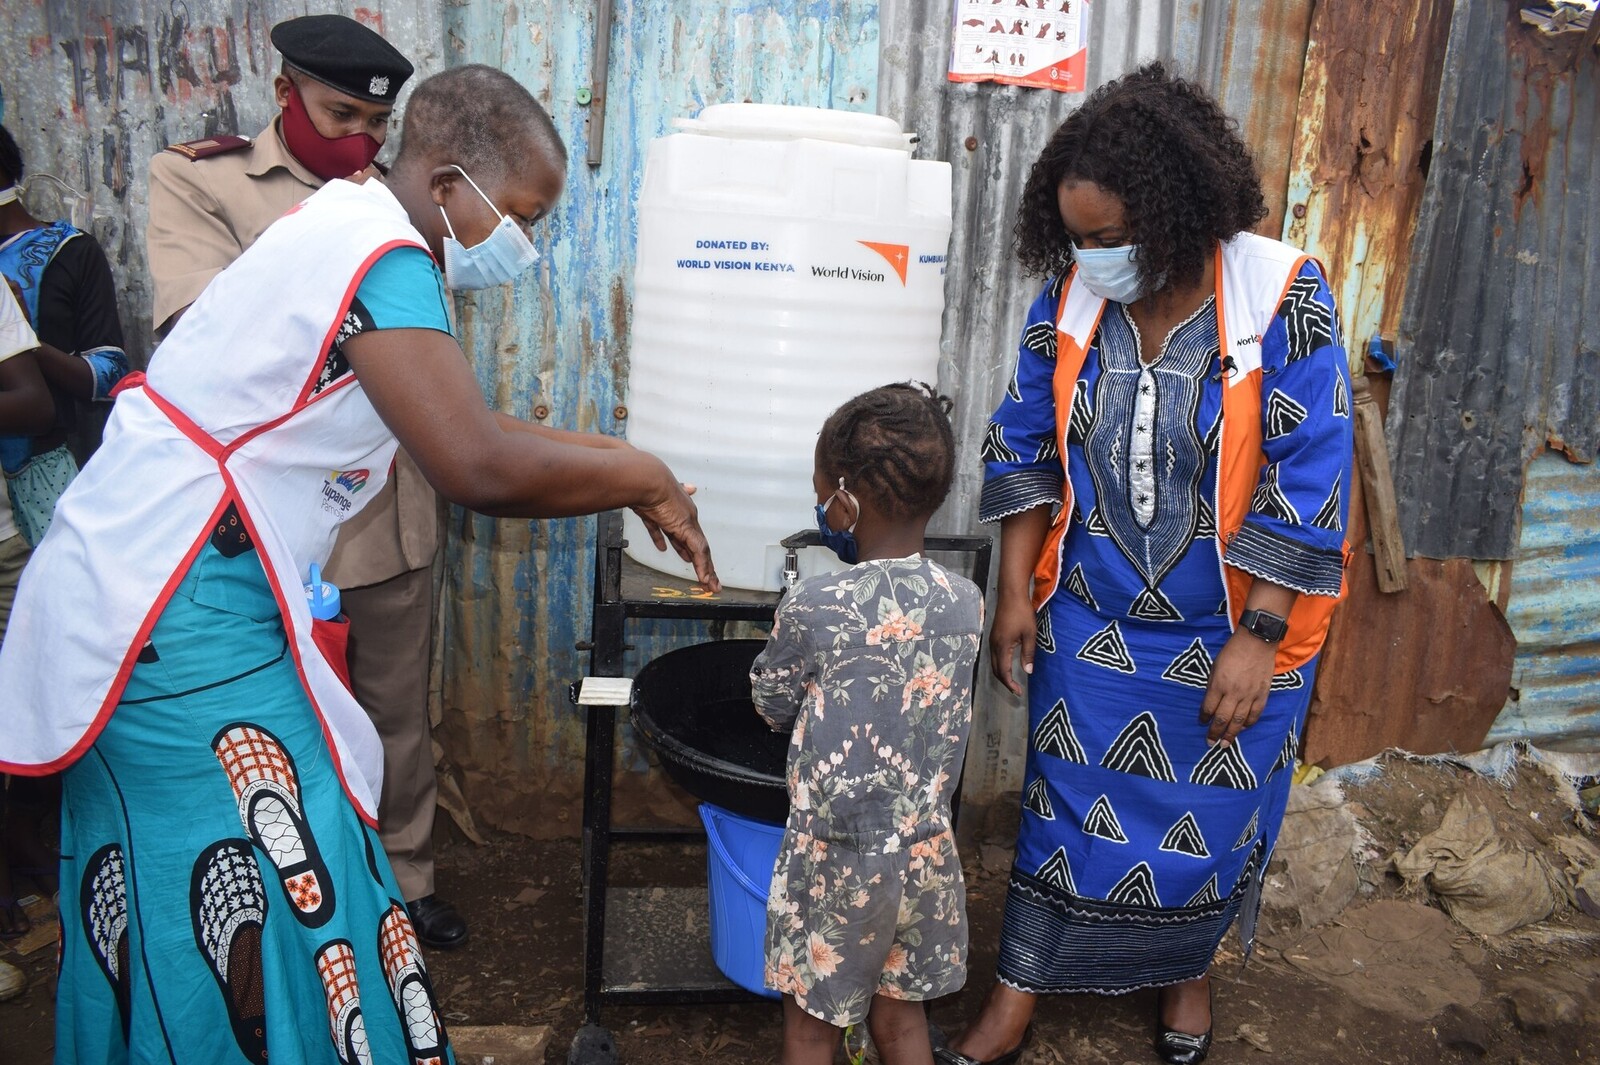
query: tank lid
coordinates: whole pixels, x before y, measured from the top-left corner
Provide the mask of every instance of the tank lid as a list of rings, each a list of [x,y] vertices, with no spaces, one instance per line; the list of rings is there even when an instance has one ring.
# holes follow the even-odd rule
[[[894,119],[869,113],[810,107],[746,103],[710,104],[694,118],[676,118],[673,123],[675,129],[690,133],[738,139],[778,140],[814,139],[911,152],[916,136],[904,132]]]

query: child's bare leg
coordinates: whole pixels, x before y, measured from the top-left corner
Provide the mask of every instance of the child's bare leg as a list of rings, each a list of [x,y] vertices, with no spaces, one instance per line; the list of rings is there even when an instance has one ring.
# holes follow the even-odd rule
[[[843,1030],[813,1016],[797,1005],[792,995],[783,995],[784,1023],[782,1065],[831,1065],[843,1035]]]
[[[932,1051],[929,1038],[927,1016],[922,1002],[893,999],[877,993],[871,1001],[868,1022],[869,1030],[880,1058],[884,1065],[931,1065]]]

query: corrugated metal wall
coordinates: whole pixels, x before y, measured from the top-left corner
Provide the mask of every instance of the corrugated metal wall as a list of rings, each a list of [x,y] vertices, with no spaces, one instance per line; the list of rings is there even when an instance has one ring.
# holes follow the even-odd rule
[[[867,0],[773,0],[709,4],[682,0],[617,0],[611,38],[603,165],[596,171],[586,165],[588,111],[577,99],[592,78],[593,4],[468,0],[445,9],[449,61],[493,64],[516,76],[547,105],[572,154],[565,196],[535,236],[545,256],[534,277],[463,301],[464,341],[493,404],[526,418],[537,404],[549,407],[549,425],[621,433],[616,406],[626,394],[629,312],[636,231],[635,201],[648,142],[668,131],[670,121],[712,102],[743,101],[877,109],[878,3]],[[583,717],[566,702],[565,687],[588,667],[574,644],[589,637],[594,521],[525,522],[468,517],[456,511],[449,532],[445,594],[444,744],[460,769],[474,814],[490,824],[540,836],[576,832],[582,774]],[[659,814],[669,794],[634,776],[617,787],[618,819],[633,819],[645,808]],[[675,635],[690,639],[692,630],[661,628],[639,640],[630,662],[637,668]],[[635,773],[646,768],[644,753],[625,734],[620,758]]]
[[[1296,132],[1288,191],[1289,211],[1282,238],[1321,258],[1330,273],[1353,371],[1359,368],[1373,334],[1393,338],[1402,309],[1410,252],[1425,183],[1422,162],[1431,145],[1445,43],[1451,22],[1452,0],[1324,0],[1316,5],[1295,117]]]
[[[148,160],[168,144],[219,133],[253,136],[272,118],[271,81],[279,65],[267,35],[274,23],[303,14],[336,11],[357,17],[392,40],[424,74],[441,69],[442,20],[437,0],[362,0],[361,4],[271,0],[50,0],[4,5],[7,47],[0,50],[0,83],[5,95],[4,123],[20,143],[29,173],[47,172],[60,178],[88,197],[75,215],[103,244],[117,280],[122,321],[130,354],[140,360],[150,351],[150,291],[143,239],[148,219]],[[70,205],[47,194],[32,202],[38,214],[64,213]]]
[[[1522,737],[1552,748],[1591,750],[1600,748],[1600,464],[1573,464],[1558,454],[1546,453],[1528,465],[1518,550],[1512,570],[1511,595],[1507,616],[1518,641],[1512,682],[1512,695],[1489,736],[1489,743]]]
[[[1425,162],[1431,149],[1445,49],[1454,12],[1453,0],[1321,0],[1316,7],[1298,104],[1286,239],[1318,256],[1328,268],[1345,331],[1352,372],[1361,371],[1373,335],[1393,339],[1401,316],[1419,208],[1426,185]],[[1305,757],[1327,765],[1363,759],[1390,745],[1428,752],[1477,746],[1504,703],[1515,643],[1469,563],[1410,559],[1404,594],[1384,594],[1378,587],[1377,568],[1366,546],[1368,487],[1356,479],[1346,537],[1357,548],[1346,574],[1347,598],[1333,617],[1305,729]],[[1437,653],[1420,657],[1408,651],[1425,632]],[[1367,377],[1381,406],[1389,388],[1386,376]]]
[[[177,6],[150,0],[84,1],[13,6],[13,35],[28,46],[0,52],[7,116],[31,163],[89,191],[94,228],[114,261],[132,348],[147,336],[149,294],[143,259],[146,160],[165,143],[218,132],[256,132],[270,118],[268,88],[276,61],[265,34],[272,22],[309,11],[346,10],[378,26],[427,73],[445,64],[479,60],[510,70],[546,102],[573,151],[567,195],[539,236],[546,257],[535,278],[463,301],[464,340],[492,403],[525,418],[544,405],[552,425],[620,432],[625,392],[635,197],[647,142],[705,103],[744,99],[880,110],[922,135],[921,156],[951,160],[957,180],[941,383],[957,400],[961,447],[972,454],[1014,358],[1015,332],[1039,282],[1019,277],[1009,247],[1015,204],[1034,155],[1079,96],[946,81],[950,20],[944,0],[728,0],[618,0],[602,168],[585,166],[593,7],[542,0],[370,0],[365,4],[200,0]],[[1423,552],[1501,558],[1489,547],[1513,544],[1523,462],[1553,434],[1575,455],[1593,456],[1600,318],[1580,313],[1600,256],[1588,217],[1600,176],[1594,58],[1566,70],[1504,20],[1501,4],[1457,3],[1429,183],[1400,338],[1402,369],[1391,425],[1412,547]],[[539,835],[574,832],[581,773],[581,718],[565,704],[564,685],[586,666],[574,645],[588,635],[593,523],[494,521],[457,514],[451,520],[445,593],[443,739],[482,821]],[[1089,82],[1094,86],[1159,55],[1217,92],[1258,152],[1273,214],[1262,230],[1280,234],[1292,192],[1325,222],[1337,212],[1305,146],[1293,154],[1313,0],[1143,0],[1091,5]],[[1017,785],[1026,730],[1021,706],[993,684],[981,690],[967,795],[981,802]],[[965,466],[940,522],[946,531],[972,531],[982,472]],[[661,789],[623,786],[619,814],[660,799]],[[691,630],[644,633],[634,664]],[[1392,301],[1376,300],[1361,326],[1392,321]],[[1544,617],[1536,592],[1516,586],[1512,602]],[[625,742],[624,766],[644,770],[643,752]],[[1333,92],[1343,78],[1336,61],[1323,63]],[[1386,250],[1381,288],[1393,289]]]
[[[1600,318],[1593,301],[1600,290],[1600,57],[1578,34],[1551,42],[1518,21],[1517,4],[1457,0],[1446,56],[1430,169],[1398,342],[1398,367],[1387,426],[1407,552],[1435,558],[1511,559],[1515,554],[1525,465],[1546,446],[1593,462],[1600,430]]]
[[[953,492],[938,521],[946,532],[975,532],[982,471],[975,461],[985,424],[1009,379],[1021,323],[1043,281],[1021,277],[1011,251],[1015,210],[1029,169],[1049,136],[1083,96],[997,85],[951,83],[946,79],[951,33],[951,5],[920,0],[885,0],[882,6],[881,110],[920,135],[922,155],[954,164],[954,227],[947,278],[941,387],[956,400],[957,444],[970,461],[959,468]],[[1240,121],[1247,139],[1258,152],[1272,213],[1262,230],[1274,236],[1281,230],[1299,90],[1312,6],[1311,0],[1248,0],[1244,2],[1143,0],[1090,5],[1088,82],[1091,89],[1153,58],[1166,58],[1181,73],[1203,82]],[[1026,738],[1026,714],[1022,701],[988,678],[979,691],[964,794],[980,802],[1019,786]]]

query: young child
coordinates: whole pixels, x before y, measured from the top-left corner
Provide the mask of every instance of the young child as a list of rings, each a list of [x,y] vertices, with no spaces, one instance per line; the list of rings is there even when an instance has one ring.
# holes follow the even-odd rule
[[[791,812],[771,885],[766,943],[766,984],[784,994],[784,1065],[831,1064],[845,1027],[865,1020],[886,1065],[932,1062],[922,1001],[952,993],[965,983],[967,947],[964,886],[950,822],[949,791],[960,772],[971,719],[971,682],[983,624],[983,597],[977,586],[923,558],[925,525],[949,492],[955,457],[947,401],[922,385],[896,384],[866,392],[837,409],[823,426],[815,455],[814,479],[822,537],[851,568],[802,580],[780,603],[770,641],[751,669],[755,707],[774,729],[794,728],[787,773]]]

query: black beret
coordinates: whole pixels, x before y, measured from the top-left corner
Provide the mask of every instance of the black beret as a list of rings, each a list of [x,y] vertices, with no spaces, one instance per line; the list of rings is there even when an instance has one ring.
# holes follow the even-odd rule
[[[278,23],[271,31],[271,42],[292,68],[351,96],[374,102],[393,104],[402,86],[414,71],[412,64],[392,45],[376,32],[361,23],[342,15],[325,14],[300,17]]]

